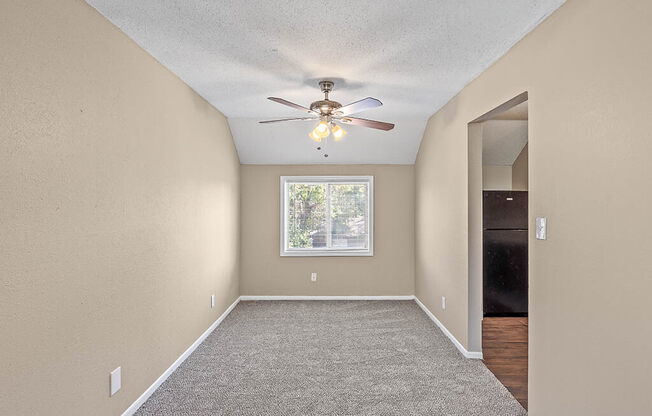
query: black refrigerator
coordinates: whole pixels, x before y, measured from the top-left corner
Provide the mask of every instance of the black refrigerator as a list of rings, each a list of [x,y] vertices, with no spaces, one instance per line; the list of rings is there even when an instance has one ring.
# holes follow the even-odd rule
[[[484,316],[527,316],[528,305],[528,191],[483,191],[483,310]]]

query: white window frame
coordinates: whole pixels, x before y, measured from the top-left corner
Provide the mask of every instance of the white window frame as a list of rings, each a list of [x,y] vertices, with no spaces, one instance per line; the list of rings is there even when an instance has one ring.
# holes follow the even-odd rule
[[[373,236],[374,222],[373,218],[374,186],[374,176],[280,176],[280,256],[285,257],[295,257],[350,256],[373,256]],[[293,183],[312,184],[368,184],[367,216],[368,222],[368,248],[364,249],[334,249],[288,248],[288,220],[287,216],[289,201],[288,185]],[[328,225],[327,239],[331,239],[330,225]],[[327,212],[329,212],[330,199],[327,196]],[[330,218],[327,214],[327,223],[330,223]]]

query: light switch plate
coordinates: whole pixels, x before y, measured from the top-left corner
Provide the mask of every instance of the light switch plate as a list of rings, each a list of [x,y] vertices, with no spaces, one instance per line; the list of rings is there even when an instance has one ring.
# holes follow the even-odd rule
[[[121,367],[118,367],[110,373],[110,396],[112,396],[118,392],[120,390],[121,386]]]
[[[442,297],[442,309],[445,310],[446,308],[446,299],[443,295]]]
[[[211,296],[211,308],[213,308],[215,304],[215,296],[213,293]]]
[[[544,217],[537,217],[536,220],[536,239],[541,240],[546,240],[547,238],[547,219]]]

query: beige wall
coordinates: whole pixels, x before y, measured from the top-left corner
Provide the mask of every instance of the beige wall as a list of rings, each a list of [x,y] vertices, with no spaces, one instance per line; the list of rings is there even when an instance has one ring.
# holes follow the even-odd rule
[[[528,190],[528,145],[526,144],[521,152],[515,161],[512,167],[512,172],[511,176],[512,180],[512,190],[524,191]]]
[[[0,8],[0,345],[0,415],[118,415],[140,396],[216,319],[238,296],[239,163],[225,118],[83,1],[2,1]],[[122,365],[123,388],[114,397],[109,398],[109,371]],[[216,308],[210,309],[210,293],[216,294]]]
[[[649,394],[652,360],[648,359],[652,335],[652,301],[651,224],[647,219],[652,201],[647,190],[652,182],[652,143],[649,99],[652,95],[652,54],[648,53],[652,30],[652,1],[570,0],[462,91],[429,120],[416,164],[416,294],[457,338],[467,346],[468,294],[468,172],[467,123],[525,90],[529,92],[529,157],[530,225],[538,215],[548,217],[548,241],[535,240],[531,226],[530,239],[530,415],[646,415],[652,408],[652,398]],[[448,296],[446,312],[438,306],[442,295]]]
[[[241,286],[241,295],[414,295],[414,167],[405,165],[338,165],[280,166],[241,165],[241,251],[242,255]],[[374,257],[280,257],[280,175],[374,175]],[[318,279],[315,284],[310,281],[310,272],[318,272]]]
[[[483,190],[512,190],[512,166],[498,166],[486,165],[483,167],[482,174]]]

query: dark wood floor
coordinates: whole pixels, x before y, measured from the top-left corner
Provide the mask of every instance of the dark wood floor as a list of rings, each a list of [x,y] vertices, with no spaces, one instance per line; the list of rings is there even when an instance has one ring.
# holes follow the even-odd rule
[[[483,338],[482,342],[483,360],[487,367],[521,404],[524,408],[528,409],[528,317],[484,317],[483,322]]]

